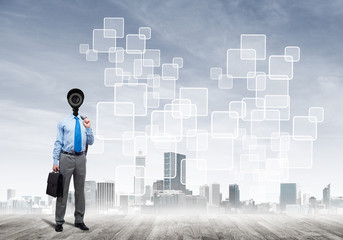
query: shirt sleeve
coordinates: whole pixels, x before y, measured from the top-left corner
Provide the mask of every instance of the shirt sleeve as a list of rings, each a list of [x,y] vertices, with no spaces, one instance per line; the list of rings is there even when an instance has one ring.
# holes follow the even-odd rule
[[[94,134],[93,136],[92,128],[86,128],[87,142],[88,145],[92,145],[94,142]]]
[[[59,159],[60,155],[63,145],[63,127],[61,123],[62,122],[59,122],[57,128],[57,135],[56,140],[54,144],[53,155],[53,164],[56,165],[58,164]]]

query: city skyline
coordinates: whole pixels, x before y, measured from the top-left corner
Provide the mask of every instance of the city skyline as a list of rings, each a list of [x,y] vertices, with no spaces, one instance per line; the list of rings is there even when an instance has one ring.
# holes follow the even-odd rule
[[[216,213],[220,208],[224,208],[226,213],[248,213],[252,211],[256,211],[260,213],[266,212],[298,214],[309,214],[342,213],[343,205],[343,197],[332,197],[330,193],[330,184],[323,189],[323,195],[321,200],[307,193],[301,192],[296,183],[280,183],[280,198],[278,203],[271,202],[259,203],[255,203],[254,199],[240,200],[239,184],[229,184],[230,192],[228,197],[224,198],[221,193],[219,184],[215,184],[200,186],[200,189],[208,188],[210,190],[202,192],[198,195],[186,194],[180,190],[166,190],[161,187],[160,190],[155,189],[147,195],[144,201],[136,202],[135,196],[121,195],[115,192],[115,183],[112,181],[86,181],[85,193],[88,210],[91,214],[97,213],[101,214],[122,212],[126,213],[133,211],[138,205],[140,208],[140,213],[167,213],[171,210],[182,210],[185,205],[191,208],[185,210],[190,213],[194,211],[204,213]],[[40,196],[27,196],[15,197],[15,189],[8,189],[7,194],[7,202],[0,201],[0,214],[13,213],[40,214],[38,213],[53,214],[54,205],[55,199],[49,196],[47,201]],[[72,208],[75,203],[74,195],[74,191],[69,191],[68,200],[68,212],[72,215]],[[209,196],[209,201],[206,200]]]
[[[145,194],[145,190],[141,190],[147,187],[151,187],[158,182],[162,182],[162,190],[180,190],[186,193],[192,192],[187,189],[187,183],[185,186],[181,180],[182,179],[186,180],[186,171],[183,171],[183,175],[181,178],[177,173],[181,174],[181,161],[185,170],[186,168],[187,159],[185,154],[169,152],[164,154],[164,160],[165,164],[164,169],[164,179],[154,181],[149,185],[145,185],[144,176],[145,172],[139,167],[145,167],[145,157],[140,150],[135,158],[135,166],[138,166],[135,171],[137,175],[134,178],[133,185],[135,202],[139,203]],[[85,191],[89,193],[85,193],[86,198],[94,198],[94,192],[92,193],[95,184],[107,183],[111,183],[115,184],[115,181],[110,179],[104,179],[95,181],[94,179],[86,179]],[[279,201],[281,201],[282,189],[282,185],[291,185],[295,186],[295,195],[290,194],[294,190],[289,190],[283,195],[288,199],[295,199],[288,203],[295,203],[298,199],[298,189],[302,185],[298,183],[280,183],[280,190]],[[195,188],[197,195],[208,197],[205,193],[201,194],[202,187],[207,186],[209,190],[207,190],[209,199],[208,200],[211,204],[211,186],[215,185],[219,186],[216,191],[223,195],[220,191],[220,184],[213,182],[209,182],[203,185],[202,185],[197,188],[193,186],[193,191]],[[222,199],[230,199],[231,186],[233,190],[236,199],[231,201],[239,202],[240,195],[239,184],[236,182],[226,184],[229,190],[228,190],[225,198],[221,196]],[[330,196],[331,183],[329,184],[322,190],[322,196],[326,195]],[[16,189],[7,189],[7,201],[10,195],[17,195]],[[115,194],[123,196],[129,196],[132,194],[123,194],[117,193],[113,190]],[[19,194],[21,197],[30,196],[34,195],[27,194],[23,195]],[[165,181],[172,181],[172,185],[169,183],[167,187]],[[314,197],[318,198],[318,196],[310,193],[310,197]],[[279,202],[277,201],[267,201],[257,203],[272,202]],[[254,198],[249,197],[243,201],[246,201]],[[120,201],[114,199],[112,205],[116,201]],[[325,204],[328,205],[328,201],[327,198]],[[170,174],[175,177],[169,178]],[[173,167],[167,167],[169,164]],[[334,197],[343,197],[338,195]],[[42,197],[40,194],[36,196]],[[115,189],[114,184],[112,189]],[[172,162],[172,164],[168,163],[168,162]],[[323,196],[323,202],[325,201]],[[238,195],[238,201],[237,198],[237,193]],[[307,191],[306,194],[309,194]]]
[[[92,180],[86,180],[85,187],[85,192],[86,204],[91,208],[96,206],[99,212],[107,211],[111,208],[122,206],[121,199],[126,197],[126,201],[133,197],[133,205],[146,205],[146,202],[155,197],[155,193],[162,192],[167,192],[180,191],[186,196],[192,196],[192,192],[187,187],[187,157],[183,154],[172,152],[168,152],[164,153],[164,176],[163,180],[157,180],[150,184],[146,184],[145,180],[145,172],[141,168],[145,168],[146,157],[139,151],[135,158],[135,172],[133,184],[134,194],[126,194],[120,191],[115,191],[115,180],[109,180],[96,181]],[[227,197],[223,196],[219,183],[207,183],[198,187],[199,192],[193,196],[201,196],[206,199],[207,204],[219,206],[221,202],[225,199],[229,201],[230,206],[237,207],[244,201],[250,200],[254,200],[254,197],[240,201],[240,193],[239,184],[233,183],[228,184],[228,193]],[[315,201],[316,197],[312,194],[303,191],[298,183],[280,183],[279,196],[279,204],[281,210],[285,210],[287,205],[301,205],[308,202]],[[330,194],[331,184],[329,184],[323,189],[322,196],[322,202],[328,209],[330,205],[331,193]],[[11,199],[15,199],[16,193],[16,189],[7,189],[7,201]],[[73,202],[73,194],[68,194],[68,202]],[[40,200],[42,196],[35,196],[35,202]],[[23,196],[20,198],[29,198],[29,196]],[[48,203],[52,197],[48,196]],[[151,189],[154,191],[149,190],[146,192],[147,189]]]

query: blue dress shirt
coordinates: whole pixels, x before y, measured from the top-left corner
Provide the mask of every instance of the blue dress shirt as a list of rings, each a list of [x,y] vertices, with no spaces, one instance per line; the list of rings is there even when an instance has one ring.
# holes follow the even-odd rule
[[[70,114],[69,116],[63,119],[58,123],[57,130],[57,135],[56,140],[54,144],[53,157],[53,164],[57,165],[60,157],[61,150],[68,152],[74,152],[74,142],[75,128],[76,120],[73,114]],[[94,142],[94,137],[91,128],[87,128],[83,125],[83,121],[79,114],[78,116],[79,120],[81,129],[81,133],[82,147],[81,151],[86,151],[86,143],[91,146]]]

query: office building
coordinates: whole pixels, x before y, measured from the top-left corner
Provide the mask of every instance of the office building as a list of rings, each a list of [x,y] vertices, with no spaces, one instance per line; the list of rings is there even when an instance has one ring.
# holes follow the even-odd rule
[[[199,195],[205,197],[206,199],[207,204],[209,201],[209,186],[207,185],[202,185],[204,186],[200,186],[199,189]]]
[[[155,192],[153,198],[154,204],[158,209],[163,210],[161,209],[167,210],[186,207],[185,206],[186,202],[186,197],[184,193],[180,190],[165,190],[161,192]]]
[[[285,210],[287,205],[295,205],[297,202],[297,184],[295,183],[281,183],[280,186],[280,208],[283,210]]]
[[[142,205],[144,201],[143,198],[144,191],[145,175],[145,156],[143,156],[141,151],[139,151],[138,154],[135,159],[135,168],[134,187],[134,204],[137,205]]]
[[[331,199],[330,190],[330,184],[328,184],[323,190],[323,204],[325,204],[325,207],[328,208],[329,208],[330,204],[330,197]]]
[[[142,198],[143,204],[147,203],[145,202],[147,201],[151,201],[151,195],[152,193],[151,186],[147,185],[146,187],[145,185],[145,192]]]
[[[239,186],[236,184],[230,184],[229,187],[229,202],[231,206],[236,208],[239,207],[240,203],[240,195]]]
[[[221,200],[220,197],[220,184],[214,183],[212,184],[211,184],[209,192],[210,198],[210,204],[213,205],[219,206]]]
[[[39,205],[41,198],[40,196],[34,196],[33,201],[33,202],[35,205]]]
[[[7,189],[7,200],[9,200],[13,198],[15,198],[16,194],[16,190],[14,189]]]
[[[97,201],[97,207],[99,212],[107,212],[109,209],[114,208],[115,204],[115,183],[111,181],[103,181],[97,183],[97,192],[96,197],[97,195],[96,203]]]
[[[169,153],[164,153],[164,190],[180,190],[185,193],[186,187],[186,162],[181,160],[186,159],[186,156],[184,155],[171,152],[167,152]],[[182,167],[182,175],[181,172],[181,167]],[[182,161],[182,166],[181,165],[181,161]]]
[[[309,199],[311,196],[311,194],[307,192],[306,192],[304,193],[303,194],[303,199],[302,197],[303,201],[302,204],[309,204]]]
[[[312,196],[312,197],[309,198],[309,200],[310,208],[315,209],[317,208],[317,199],[316,198]]]
[[[164,181],[162,180],[158,180],[154,182],[153,185],[153,191],[163,191],[164,187]]]

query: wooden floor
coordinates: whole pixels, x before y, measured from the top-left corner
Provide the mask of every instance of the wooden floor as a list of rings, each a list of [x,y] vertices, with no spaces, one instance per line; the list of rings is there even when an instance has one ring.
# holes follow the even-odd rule
[[[116,239],[250,239],[343,239],[343,215],[313,216],[314,217],[278,215],[245,215],[216,215],[182,216],[162,215],[158,216],[150,215],[101,215],[87,216],[85,222],[91,230],[85,232],[73,226],[73,217],[66,218],[63,232],[57,233],[54,229],[55,224],[53,215],[0,215],[0,239]]]

